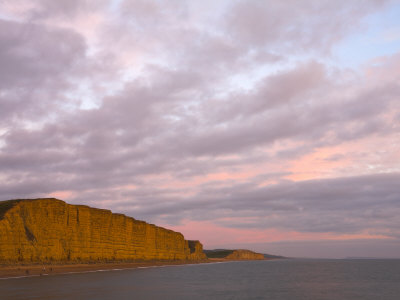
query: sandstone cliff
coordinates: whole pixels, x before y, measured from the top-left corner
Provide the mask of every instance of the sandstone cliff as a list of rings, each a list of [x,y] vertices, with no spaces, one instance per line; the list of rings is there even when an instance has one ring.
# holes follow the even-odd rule
[[[98,209],[80,205],[70,205],[59,199],[45,199],[13,200],[0,202],[0,263],[33,262],[66,262],[95,261],[156,260],[197,260],[206,259],[201,243],[197,241],[187,241],[182,234],[119,214],[115,214],[108,210]]]
[[[226,259],[240,260],[262,260],[264,259],[264,255],[260,253],[258,253],[248,250],[234,250],[232,253],[227,256],[226,255]]]
[[[229,260],[260,260],[264,259],[264,255],[260,253],[258,253],[248,250],[239,249],[239,250],[218,249],[216,250],[206,250],[204,251],[206,254],[208,258],[226,259]]]

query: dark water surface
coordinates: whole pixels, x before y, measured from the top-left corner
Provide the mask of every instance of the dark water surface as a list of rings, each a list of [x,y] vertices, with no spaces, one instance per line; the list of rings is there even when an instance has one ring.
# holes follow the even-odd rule
[[[291,260],[259,261],[251,261],[149,268],[141,269],[47,276],[0,280],[0,299],[151,299],[263,299],[280,300],[284,299],[297,300],[329,299],[342,300],[368,299],[393,300],[400,300],[400,260],[310,260],[295,259]]]

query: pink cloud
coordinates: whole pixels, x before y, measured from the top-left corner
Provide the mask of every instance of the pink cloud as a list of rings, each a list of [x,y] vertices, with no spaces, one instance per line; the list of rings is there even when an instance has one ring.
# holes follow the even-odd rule
[[[316,148],[312,153],[308,153],[301,157],[291,161],[287,162],[287,171],[293,173],[285,177],[291,180],[297,181],[348,176],[355,176],[365,174],[386,172],[390,171],[397,172],[400,170],[399,159],[400,159],[399,144],[396,132],[395,134],[388,134],[384,136],[369,136],[365,138],[342,143],[338,145]]]
[[[225,244],[247,244],[262,243],[284,241],[296,241],[319,240],[342,240],[365,239],[389,239],[391,238],[384,235],[377,235],[368,233],[367,231],[355,234],[343,234],[325,233],[305,232],[289,231],[280,229],[272,228],[260,230],[261,229],[246,229],[230,228],[224,227],[209,221],[192,221],[186,220],[182,222],[182,225],[175,226],[165,225],[162,226],[183,233],[186,239],[191,239],[200,240],[206,248],[222,247]]]
[[[56,191],[47,195],[47,197],[51,197],[64,200],[67,200],[76,196],[76,195],[77,194],[72,191]]]

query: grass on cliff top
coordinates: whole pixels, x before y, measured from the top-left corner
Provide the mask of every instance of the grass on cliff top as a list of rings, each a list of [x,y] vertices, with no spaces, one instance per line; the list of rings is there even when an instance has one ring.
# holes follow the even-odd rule
[[[214,250],[204,250],[204,252],[208,258],[224,258],[228,256],[229,254],[233,253],[234,250],[221,249],[218,249]]]
[[[0,201],[0,220],[4,218],[5,213],[14,206],[21,200],[8,200],[6,201]]]
[[[59,199],[51,198],[38,198],[36,199],[16,199],[10,200],[0,201],[0,220],[4,218],[5,213],[13,207],[19,202],[23,201],[27,201],[46,200],[57,200]]]

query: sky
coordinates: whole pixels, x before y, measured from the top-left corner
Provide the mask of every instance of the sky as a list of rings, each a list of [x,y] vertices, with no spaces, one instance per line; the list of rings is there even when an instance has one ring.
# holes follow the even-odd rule
[[[55,197],[72,204],[83,204],[110,210],[181,232],[189,239],[199,239],[206,248],[244,248],[268,253],[300,257],[400,257],[400,17],[400,1],[372,0],[297,0],[275,1],[211,0],[195,1],[173,0],[162,1],[148,0],[0,0],[0,199]]]

